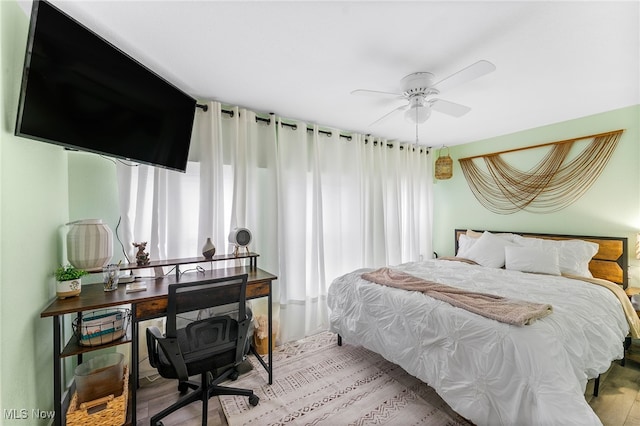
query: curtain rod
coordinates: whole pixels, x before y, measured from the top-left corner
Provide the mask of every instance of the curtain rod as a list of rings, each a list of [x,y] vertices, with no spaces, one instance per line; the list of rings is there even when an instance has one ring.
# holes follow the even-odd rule
[[[256,122],[262,122],[270,124],[272,119],[260,117],[256,115]],[[221,109],[221,113],[229,115],[232,118],[236,113],[232,110]],[[287,127],[294,129],[297,129],[297,125],[283,122],[280,122],[281,125]],[[319,133],[324,135],[330,137],[332,136],[332,132],[323,130],[318,130]],[[349,141],[352,141],[352,135],[339,134],[339,137],[343,138]],[[201,109],[206,112],[208,109],[208,105],[196,104],[196,107]],[[387,147],[393,148],[393,143],[387,143]],[[313,131],[313,128],[307,126],[307,131]],[[429,147],[425,147],[426,153],[429,154]],[[404,150],[404,146],[400,145],[400,150]],[[374,146],[377,146],[378,141],[374,141]],[[368,139],[365,139],[365,144],[369,142]],[[420,148],[422,153],[423,148]],[[413,149],[415,152],[415,145]]]
[[[596,134],[570,139],[553,142],[544,143],[542,144],[525,147],[516,148],[492,153],[488,154],[484,154],[461,158],[457,161],[469,160],[477,158],[493,156],[508,153],[531,149],[547,146],[573,142],[580,140],[600,137],[607,136],[625,131],[622,129],[618,130],[612,131]]]
[[[271,124],[271,118],[266,118],[260,117],[256,115],[256,122],[263,122],[267,124]],[[232,117],[236,114],[233,110],[228,110],[222,109],[221,112]],[[281,125],[294,129],[297,129],[297,125],[283,122],[281,122]],[[332,136],[332,132],[322,130],[318,130],[319,133],[324,135],[330,137]],[[339,137],[344,138],[349,141],[352,140],[352,135],[347,135],[339,134]],[[307,126],[307,131],[313,131],[313,129]]]

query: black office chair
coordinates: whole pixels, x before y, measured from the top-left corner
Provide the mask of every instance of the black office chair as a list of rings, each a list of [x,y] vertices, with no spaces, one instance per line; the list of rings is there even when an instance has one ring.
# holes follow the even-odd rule
[[[259,403],[259,397],[251,390],[219,386],[220,383],[228,378],[235,380],[238,376],[237,367],[245,358],[249,348],[248,330],[251,321],[250,312],[246,309],[245,294],[247,282],[247,274],[220,279],[213,279],[201,282],[169,285],[166,331],[164,338],[157,327],[148,327],[146,334],[150,364],[165,378],[178,379],[180,392],[185,392],[189,388],[197,388],[182,397],[175,403],[153,416],[150,422],[152,426],[162,425],[160,420],[179,409],[195,401],[202,400],[202,425],[207,426],[208,399],[215,395],[243,395],[249,397],[249,402],[253,407]],[[202,314],[210,307],[238,303],[238,320],[234,319],[229,315],[222,315],[209,318],[202,318]],[[197,386],[188,381],[189,376],[200,375],[200,381]]]

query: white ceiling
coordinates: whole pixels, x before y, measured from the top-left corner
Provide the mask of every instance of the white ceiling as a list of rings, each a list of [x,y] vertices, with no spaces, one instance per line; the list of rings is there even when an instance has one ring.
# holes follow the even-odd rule
[[[401,113],[381,124],[369,126],[375,120],[403,103],[349,94],[356,88],[400,92],[400,78],[416,71],[430,71],[437,81],[483,58],[495,64],[497,71],[442,93],[438,97],[472,107],[471,112],[458,119],[435,112],[419,129],[420,143],[428,146],[454,145],[519,131],[640,103],[640,1],[565,2],[561,1],[440,2],[432,1],[391,2],[301,1],[278,2],[262,1],[55,1],[51,2],[189,94],[201,100],[211,99],[328,127],[406,141],[415,141],[415,127],[404,120]],[[27,11],[31,2],[20,1]]]

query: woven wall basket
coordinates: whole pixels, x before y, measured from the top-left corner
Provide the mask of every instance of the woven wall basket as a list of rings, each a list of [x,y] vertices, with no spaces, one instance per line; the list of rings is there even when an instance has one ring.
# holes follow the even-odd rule
[[[435,178],[441,180],[448,179],[452,177],[453,162],[449,154],[448,146],[443,148],[447,148],[447,152],[446,156],[442,156],[442,148],[439,153],[439,156],[435,163]]]

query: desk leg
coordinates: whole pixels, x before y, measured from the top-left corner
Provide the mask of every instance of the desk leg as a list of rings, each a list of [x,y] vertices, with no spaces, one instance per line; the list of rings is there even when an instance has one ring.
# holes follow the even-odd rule
[[[273,337],[272,322],[272,284],[270,280],[269,284],[268,303],[268,349],[269,365],[268,374],[269,378],[268,382],[270,386],[273,382],[273,358],[272,341]]]
[[[54,423],[55,426],[63,426],[62,411],[62,403],[61,399],[62,395],[61,382],[62,382],[61,375],[61,360],[60,356],[61,350],[61,336],[60,317],[56,314],[53,318],[53,363],[54,385],[54,408],[55,412]]]
[[[263,356],[259,354],[253,344],[250,345],[250,350],[256,357],[259,362],[268,373],[268,382],[270,385],[273,384],[273,352],[272,348],[273,338],[273,333],[269,331],[268,336],[268,365],[264,360]],[[272,331],[272,307],[271,303],[272,299],[271,292],[271,283],[269,283],[268,306],[268,330]]]
[[[130,381],[131,403],[130,407],[131,411],[131,417],[132,421],[131,424],[135,426],[137,423],[137,389],[139,385],[139,349],[138,344],[139,340],[138,335],[138,323],[136,315],[136,305],[132,303],[131,316],[131,336],[132,340],[131,345],[131,359],[130,366],[131,372]]]
[[[80,353],[76,356],[77,361],[77,365],[78,365],[82,364],[83,360],[83,355],[84,354]],[[81,324],[82,318],[82,312],[78,312],[77,315],[77,324]]]

